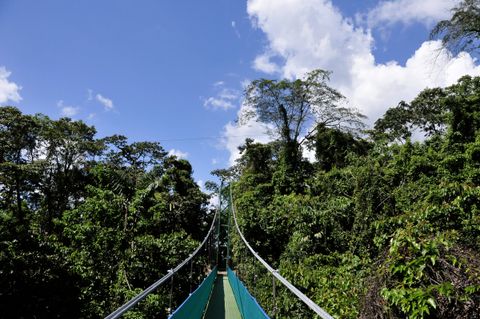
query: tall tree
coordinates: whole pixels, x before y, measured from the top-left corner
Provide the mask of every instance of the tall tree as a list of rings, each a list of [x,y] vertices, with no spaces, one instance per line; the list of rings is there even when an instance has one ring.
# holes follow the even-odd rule
[[[96,155],[100,154],[103,148],[102,143],[94,138],[96,131],[94,127],[88,125],[81,121],[73,121],[68,118],[62,118],[56,121],[44,116],[39,116],[38,119],[41,124],[41,136],[39,140],[40,146],[43,150],[45,158],[45,164],[41,186],[41,193],[43,196],[43,208],[45,213],[41,224],[44,232],[48,234],[53,226],[53,219],[59,217],[63,211],[70,208],[83,199],[85,186],[88,182],[87,168],[91,163]]]
[[[447,122],[447,116],[448,110],[445,104],[445,98],[447,94],[443,88],[427,88],[420,93],[412,102],[408,103],[402,101],[395,107],[388,109],[384,115],[375,122],[373,134],[375,138],[381,137],[385,137],[390,140],[404,140],[411,137],[413,131],[418,129],[424,132],[426,136],[431,136],[438,135],[444,132]]]
[[[0,189],[2,189],[4,195],[0,197],[5,197],[5,204],[13,202],[12,198],[15,198],[15,204],[17,212],[17,217],[20,221],[23,219],[22,204],[24,197],[23,193],[26,182],[26,176],[32,173],[32,159],[34,156],[39,130],[38,126],[34,118],[28,115],[23,115],[16,107],[2,107],[0,110]]]
[[[268,125],[272,128],[271,133],[278,138],[281,144],[280,156],[285,174],[289,175],[298,170],[302,158],[301,145],[313,135],[319,125],[323,127],[334,127],[343,131],[353,131],[363,127],[362,119],[366,118],[353,108],[346,107],[344,103],[344,97],[336,90],[328,86],[329,72],[318,69],[306,74],[304,78],[293,80],[286,79],[278,80],[259,79],[252,82],[245,91],[245,102],[247,107],[240,117],[240,123],[255,119]]]
[[[435,26],[431,33],[431,38],[440,37],[445,48],[447,48],[454,52],[467,51],[475,51],[480,49],[480,0],[462,0],[457,6],[452,9],[452,17],[448,20],[442,20]]]

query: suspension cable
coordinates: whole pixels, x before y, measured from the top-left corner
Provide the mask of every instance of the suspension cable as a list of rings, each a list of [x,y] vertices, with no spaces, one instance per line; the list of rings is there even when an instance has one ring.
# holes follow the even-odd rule
[[[239,227],[237,219],[235,206],[233,202],[232,188],[230,183],[230,198],[233,215],[236,229],[244,243],[250,251],[263,265],[267,270],[285,286],[301,300],[312,310],[322,318],[325,319],[335,319],[299,290],[286,279],[278,273],[278,271],[272,268],[264,259],[260,257],[258,253],[254,251],[254,250],[245,238]]]
[[[192,253],[183,261],[179,264],[173,269],[168,270],[168,273],[150,286],[137,295],[129,301],[114,311],[104,319],[115,319],[119,318],[126,312],[133,307],[156,289],[170,278],[182,268],[186,264],[194,257],[195,257],[200,250],[202,248],[209,238],[214,228],[215,223],[219,212],[218,213],[218,209],[215,214],[209,230],[202,242],[193,253]]]

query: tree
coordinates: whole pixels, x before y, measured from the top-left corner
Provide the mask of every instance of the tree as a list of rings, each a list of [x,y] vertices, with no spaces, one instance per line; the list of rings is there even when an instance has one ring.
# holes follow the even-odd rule
[[[26,176],[32,173],[32,164],[34,151],[36,147],[39,130],[38,126],[35,120],[32,116],[24,115],[15,107],[2,107],[0,110],[0,189],[4,188],[5,204],[12,202],[11,198],[15,197],[17,213],[17,217],[20,222],[23,219],[22,206]]]
[[[431,38],[440,37],[444,47],[454,52],[467,51],[477,51],[480,47],[480,0],[464,0],[452,9],[453,16],[448,20],[442,20],[435,26],[431,33]]]
[[[374,127],[373,135],[376,140],[386,137],[390,141],[406,139],[412,135],[409,125],[411,121],[411,115],[409,111],[409,107],[406,102],[402,101],[395,107],[390,108],[386,111],[384,115],[375,122]]]
[[[192,178],[192,167],[187,161],[168,156],[158,142],[128,142],[126,137],[117,135],[97,140],[95,128],[82,122],[64,118],[53,120],[43,115],[26,115],[14,107],[0,107],[0,301],[1,317],[16,318],[96,318],[112,311],[181,261],[198,245],[198,239],[203,238],[207,226],[206,197]],[[165,317],[168,300],[167,293],[160,290],[137,308],[144,312],[134,314],[135,318]],[[191,281],[185,273],[175,276],[178,293],[174,293],[173,302],[178,305],[188,293]],[[194,265],[194,282],[203,278],[202,258],[197,258]]]
[[[448,118],[449,130],[449,138],[451,143],[456,143],[460,144],[474,141],[477,134],[480,128],[480,77],[463,76],[465,77],[460,78],[457,83],[445,89],[446,95],[444,100],[445,106],[449,111]]]
[[[374,135],[377,139],[381,136],[387,137],[390,140],[404,140],[411,137],[413,131],[417,129],[421,130],[428,136],[438,135],[444,132],[447,122],[447,116],[448,110],[445,104],[446,91],[441,88],[427,88],[420,93],[412,102],[408,103],[402,101],[395,107],[388,109],[382,117],[375,122],[374,129]]]
[[[266,144],[256,143],[251,139],[246,139],[245,144],[238,148],[242,156],[237,161],[243,174],[247,173],[256,174],[263,174],[268,176],[272,169],[273,150],[271,144]]]
[[[346,158],[349,153],[354,153],[360,155],[366,155],[370,146],[365,140],[357,139],[351,134],[347,132],[343,132],[337,129],[323,127],[317,129],[315,148],[315,152],[318,164],[321,168],[327,171],[334,167],[340,168],[345,166],[347,162]]]
[[[245,122],[252,119],[265,123],[271,127],[271,133],[278,138],[281,145],[279,157],[282,163],[286,179],[299,168],[302,157],[301,145],[313,135],[319,125],[326,127],[334,127],[344,131],[355,131],[363,127],[361,120],[365,117],[352,108],[341,106],[345,99],[339,92],[327,85],[330,72],[318,69],[306,74],[303,79],[290,80],[286,79],[278,80],[259,79],[252,82],[245,91],[245,99],[246,107],[240,118],[240,122]]]
[[[95,156],[100,154],[103,149],[102,143],[95,139],[96,129],[80,121],[73,121],[68,118],[62,118],[58,120],[52,120],[45,116],[38,115],[37,119],[41,127],[41,133],[38,142],[45,158],[40,191],[43,198],[42,206],[44,211],[41,223],[43,233],[51,232],[53,225],[53,219],[60,217],[61,213],[83,199],[85,185],[88,183],[87,167],[89,167]]]

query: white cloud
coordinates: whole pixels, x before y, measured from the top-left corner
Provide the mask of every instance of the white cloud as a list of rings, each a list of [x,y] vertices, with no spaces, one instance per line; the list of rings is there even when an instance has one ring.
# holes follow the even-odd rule
[[[205,184],[203,180],[197,180],[196,182],[199,187],[201,190],[201,191],[205,191]]]
[[[216,97],[208,97],[204,102],[204,106],[215,110],[217,109],[221,109],[226,110],[234,108],[235,106],[231,101],[223,99]]]
[[[211,194],[209,200],[209,206],[210,208],[214,208],[218,207],[219,203],[219,198],[218,194]]]
[[[107,111],[112,110],[114,107],[113,101],[110,99],[101,95],[102,94],[96,94],[95,99],[102,104]]]
[[[11,101],[18,102],[22,99],[19,93],[21,89],[16,83],[12,82],[8,79],[11,74],[3,65],[0,69],[0,103],[4,103],[10,100]]]
[[[269,127],[262,123],[257,122],[254,117],[245,123],[236,123],[230,122],[225,125],[222,135],[222,139],[221,143],[223,147],[227,149],[230,153],[229,163],[231,165],[235,164],[235,160],[239,158],[240,154],[238,148],[240,145],[244,144],[246,138],[252,138],[257,142],[266,143],[272,140],[272,137],[267,134]],[[243,105],[238,112],[239,117],[247,106]]]
[[[187,152],[183,152],[179,150],[175,149],[171,149],[168,153],[169,156],[175,156],[180,159],[185,159],[187,158],[189,154]]]
[[[93,90],[91,89],[87,89],[87,101],[92,101],[93,99]]]
[[[245,80],[242,80],[240,84],[241,84],[241,86],[244,90],[250,85],[252,81],[248,79],[243,79]]]
[[[442,50],[439,41],[430,41],[423,43],[403,65],[395,61],[383,64],[377,63],[372,52],[374,41],[369,30],[354,25],[351,19],[343,17],[340,11],[328,0],[248,0],[247,10],[254,25],[265,33],[268,43],[263,52],[254,61],[254,68],[267,73],[275,73],[286,78],[299,78],[309,71],[318,68],[333,71],[331,85],[339,90],[347,97],[349,105],[356,107],[368,117],[370,125],[390,107],[395,106],[402,100],[410,100],[426,87],[446,86],[454,83],[464,74],[480,75],[480,68],[475,60],[466,52],[454,57]],[[238,147],[244,143],[246,137],[250,137],[259,142],[268,142],[272,139],[266,134],[267,126],[252,119],[243,125],[230,122],[224,127],[222,144],[230,153],[230,164],[234,164],[239,155]],[[380,20],[387,16],[388,6],[404,4],[405,15],[416,6],[419,10],[414,18],[405,18],[401,22],[407,23],[416,19],[437,19],[445,18],[445,10],[451,6],[445,1],[438,1],[439,7],[433,8],[434,0],[418,1],[395,0],[388,3],[380,2],[379,7],[373,10]],[[315,154],[304,150],[304,156],[312,160]],[[238,114],[242,112],[243,105]]]
[[[422,44],[404,66],[394,62],[383,64],[376,64],[373,57],[365,58],[360,58],[353,64],[350,81],[351,85],[345,85],[342,90],[353,105],[358,105],[365,114],[373,121],[379,117],[389,108],[397,105],[401,100],[410,101],[422,90],[427,87],[443,87],[453,84],[462,76],[466,74],[475,75],[480,75],[480,66],[476,66],[472,57],[465,52],[453,58],[445,51],[441,49],[441,43],[437,41],[429,41]]]
[[[239,38],[241,37],[240,33],[237,28],[236,21],[231,21],[231,26],[233,29],[238,39]]]
[[[271,56],[267,53],[266,53],[256,57],[253,63],[253,66],[255,70],[261,71],[265,73],[270,74],[279,73],[280,69],[277,64],[273,63],[270,59],[271,59]]]
[[[274,70],[278,68],[288,78],[302,75],[309,70],[320,67],[334,71],[334,78],[348,78],[350,67],[354,56],[369,54],[374,40],[369,33],[360,28],[355,28],[351,21],[344,19],[338,9],[334,7],[330,1],[322,0],[279,0],[275,1],[261,0],[248,0],[247,11],[255,25],[265,33],[269,44],[265,49],[265,53],[254,59],[257,66],[266,65],[268,69]],[[281,62],[276,64],[272,63],[272,57],[280,58]]]
[[[78,114],[81,108],[69,105],[65,105],[63,100],[59,100],[57,103],[57,105],[61,110],[61,116],[70,117],[72,117]]]
[[[62,108],[61,113],[62,116],[71,117],[76,116],[74,115],[78,114],[78,107],[66,106]]]
[[[426,87],[445,86],[453,83],[464,74],[477,75],[480,70],[470,55],[463,53],[455,57],[450,56],[447,52],[440,50],[440,43],[436,41],[424,42],[403,66],[395,61],[383,64],[377,63],[372,52],[374,41],[369,31],[354,25],[351,19],[343,17],[340,11],[328,0],[248,0],[247,10],[255,26],[264,32],[268,41],[265,53],[258,56],[255,61],[267,61],[265,70],[278,68],[280,76],[291,78],[299,77],[312,69],[319,68],[333,71],[331,85],[341,91],[349,100],[350,105],[357,107],[368,116],[371,123],[384,113],[387,108],[394,106],[402,100],[410,100]],[[431,8],[432,1],[428,0],[423,7],[423,15],[417,14],[418,19],[429,14],[433,20],[444,17]],[[406,5],[415,1],[397,0],[389,3]],[[439,4],[443,9],[447,7],[442,0]],[[278,62],[272,66],[272,57]],[[387,4],[381,2],[379,8]],[[422,6],[419,0],[417,6]]]
[[[222,110],[227,110],[232,109],[236,107],[240,97],[240,92],[236,90],[223,87],[225,86],[223,81],[218,82],[214,83],[213,87],[214,86],[218,92],[215,96],[212,96],[205,99],[203,105],[208,109],[217,110],[221,109]]]
[[[409,24],[415,22],[419,22],[429,26],[440,20],[448,18],[451,15],[450,10],[459,3],[459,0],[394,0],[390,1],[382,1],[373,9],[367,14],[367,19],[369,27],[376,27],[382,25],[389,25],[397,23]]]
[[[309,162],[314,163],[316,160],[316,153],[314,149],[309,149],[303,145],[302,146],[302,153],[303,157],[305,157]]]

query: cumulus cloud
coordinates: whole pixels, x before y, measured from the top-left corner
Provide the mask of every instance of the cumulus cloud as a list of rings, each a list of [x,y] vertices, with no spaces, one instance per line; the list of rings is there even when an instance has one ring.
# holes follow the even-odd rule
[[[8,79],[11,74],[3,65],[0,69],[0,103],[4,103],[10,100],[11,101],[18,102],[22,99],[19,93],[21,89],[16,83],[12,82]]]
[[[300,76],[309,71],[321,66],[325,69],[334,70],[334,77],[347,79],[354,56],[369,54],[373,41],[371,35],[360,28],[355,28],[351,21],[343,18],[340,12],[330,1],[318,0],[280,0],[276,1],[258,0],[248,0],[247,11],[256,27],[261,29],[266,35],[268,42],[265,52],[255,59],[255,65],[265,65],[272,70],[278,69],[283,75],[290,78]],[[280,63],[271,62],[273,57],[277,57]]]
[[[180,150],[175,149],[171,149],[168,153],[169,156],[175,156],[180,159],[185,159],[187,158],[189,154]]]
[[[99,102],[104,106],[104,109],[108,111],[113,109],[114,107],[113,101],[110,99],[101,95],[102,94],[96,94],[95,99]]]
[[[70,117],[72,117],[78,114],[81,108],[69,105],[65,105],[63,100],[59,100],[57,103],[57,105],[61,110],[61,116]]]
[[[402,100],[410,100],[426,87],[451,85],[463,74],[479,75],[479,68],[474,59],[467,52],[454,57],[440,49],[440,43],[436,41],[429,41],[422,44],[404,64],[394,61],[383,64],[376,62],[372,50],[374,41],[369,30],[354,25],[352,19],[345,17],[329,0],[248,0],[247,10],[255,26],[265,32],[268,42],[263,54],[258,55],[255,61],[267,61],[265,71],[278,69],[279,75],[289,78],[296,78],[315,68],[320,68],[333,71],[331,85],[346,95],[350,105],[358,108],[369,117],[371,123],[384,113],[387,108],[394,106]],[[426,0],[428,1],[397,0],[387,2],[380,2],[379,6],[372,10],[372,16],[386,17],[388,10],[389,6],[404,6],[405,14],[414,8],[423,8],[415,19],[424,19],[427,15],[433,19],[445,18],[445,12],[454,2]],[[433,2],[438,3],[440,8],[433,8]],[[272,66],[272,57],[278,62]]]
[[[391,1],[382,1],[373,9],[368,13],[367,18],[369,26],[374,27],[381,25],[398,23],[409,24],[415,22],[419,22],[429,26],[440,20],[448,18],[450,14],[451,9],[461,1],[457,0],[424,0],[420,1],[416,0],[395,0]]]
[[[227,110],[232,109],[236,107],[240,97],[240,92],[236,90],[224,87],[224,81],[220,81],[213,84],[213,86],[217,92],[215,96],[212,96],[205,99],[203,104],[205,108],[213,110]]]
[[[269,74],[279,73],[280,69],[277,64],[271,61],[271,55],[267,53],[264,53],[264,54],[257,56],[254,61],[253,64],[254,69]]]
[[[361,110],[373,121],[379,117],[389,108],[397,105],[401,100],[410,101],[422,90],[427,87],[443,87],[453,84],[462,76],[466,74],[475,75],[480,75],[480,66],[476,65],[474,60],[469,54],[463,53],[455,57],[450,56],[447,52],[441,49],[441,43],[437,41],[429,41],[422,44],[405,64],[401,65],[396,62],[392,62],[385,64],[376,64],[373,57],[365,58],[359,58],[352,66],[352,71],[350,81],[352,85],[345,85],[342,90],[353,104],[360,106]]]
[[[404,64],[396,61],[381,64],[376,62],[373,52],[374,40],[369,30],[355,25],[352,19],[346,17],[328,0],[248,0],[247,10],[254,26],[262,30],[267,38],[267,43],[263,53],[259,54],[253,62],[253,67],[259,71],[287,78],[299,78],[307,72],[317,68],[333,71],[330,84],[345,95],[350,106],[357,108],[369,117],[370,125],[390,107],[395,106],[402,100],[409,101],[426,87],[442,87],[454,84],[463,74],[480,75],[480,66],[467,52],[454,56],[442,49],[439,41],[428,41],[423,43]],[[396,0],[381,3],[369,13],[370,23],[375,24],[387,19],[393,22],[409,23],[415,20],[421,20],[427,24],[448,17],[448,10],[458,1],[436,0],[416,1],[412,0]],[[251,137],[260,142],[268,142],[272,139],[266,133],[269,128],[253,119],[246,123],[242,124],[230,122],[224,127],[222,144],[230,153],[230,165],[239,157],[238,147],[244,143],[246,137]],[[304,150],[304,156],[312,160],[315,154]],[[406,16],[394,15],[400,12]],[[242,113],[243,105],[238,114]]]
[[[271,141],[272,137],[267,133],[271,128],[264,124],[256,121],[256,118],[250,118],[246,123],[230,122],[225,125],[222,135],[221,145],[230,152],[229,162],[232,166],[240,156],[238,148],[240,145],[244,144],[246,138],[252,138],[257,142],[266,143]],[[247,107],[244,103],[237,113],[239,117],[245,110]]]

